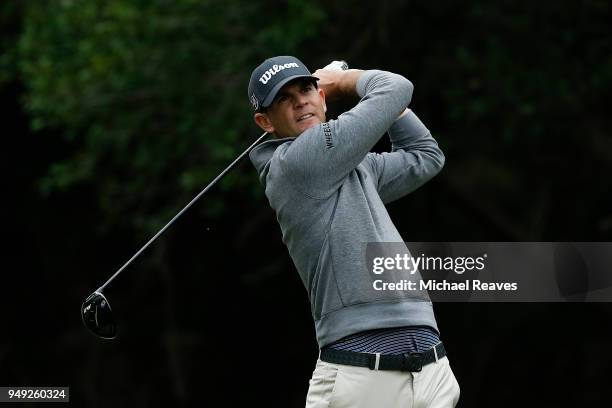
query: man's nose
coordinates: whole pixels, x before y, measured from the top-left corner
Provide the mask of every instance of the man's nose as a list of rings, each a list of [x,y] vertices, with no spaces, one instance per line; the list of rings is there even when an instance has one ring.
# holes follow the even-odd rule
[[[308,103],[308,99],[307,98],[305,95],[297,95],[294,100],[294,105],[297,107],[302,107],[302,106],[307,104]]]

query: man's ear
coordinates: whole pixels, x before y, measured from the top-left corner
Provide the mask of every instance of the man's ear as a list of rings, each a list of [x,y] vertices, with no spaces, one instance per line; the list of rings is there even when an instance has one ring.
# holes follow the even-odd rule
[[[317,88],[318,90],[319,95],[321,98],[325,114],[327,111],[327,110],[325,98],[325,93],[323,89],[321,88]]]
[[[263,113],[255,113],[254,118],[255,123],[263,130],[271,134],[274,133],[274,127],[267,114]]]

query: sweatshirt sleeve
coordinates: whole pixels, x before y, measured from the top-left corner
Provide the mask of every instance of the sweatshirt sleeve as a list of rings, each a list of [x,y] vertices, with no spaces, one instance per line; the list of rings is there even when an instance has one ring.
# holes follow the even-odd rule
[[[385,204],[393,201],[413,191],[435,176],[443,167],[445,158],[437,143],[429,131],[411,109],[406,114],[396,120],[389,130],[389,134],[392,145],[392,151],[387,153],[369,153],[363,163],[375,178],[379,195]]]
[[[400,75],[378,70],[370,70],[363,73],[357,81],[357,92],[361,98],[360,102],[352,109],[344,113],[337,118],[310,128],[302,134],[280,153],[279,158],[282,169],[291,178],[290,182],[308,196],[315,198],[326,198],[339,188],[344,178],[362,162],[371,149],[393,123],[398,116],[407,106],[411,99],[413,87],[412,83]]]

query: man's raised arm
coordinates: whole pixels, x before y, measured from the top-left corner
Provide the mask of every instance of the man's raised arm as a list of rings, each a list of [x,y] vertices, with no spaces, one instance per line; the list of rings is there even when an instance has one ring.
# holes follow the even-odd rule
[[[296,184],[306,193],[316,198],[323,198],[329,196],[338,188],[342,181],[366,156],[370,150],[404,110],[410,102],[413,88],[412,83],[402,76],[388,72],[376,70],[364,71],[353,70],[343,71],[334,71],[318,70],[314,75],[320,77],[320,85],[331,99],[342,97],[351,92],[355,93],[362,99],[355,107],[339,116],[338,119],[323,123],[307,130],[286,149],[281,156],[281,164],[295,179]]]

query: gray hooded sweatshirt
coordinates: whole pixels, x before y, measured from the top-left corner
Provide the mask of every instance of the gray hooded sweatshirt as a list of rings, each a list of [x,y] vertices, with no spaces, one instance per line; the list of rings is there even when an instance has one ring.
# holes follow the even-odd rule
[[[337,118],[310,128],[295,138],[285,138],[266,141],[252,150],[249,156],[258,172],[267,197],[280,225],[284,242],[308,293],[319,346],[322,347],[351,334],[371,329],[421,325],[438,330],[431,303],[426,293],[416,291],[374,290],[373,282],[381,277],[372,273],[365,264],[364,248],[367,243],[378,242],[404,243],[402,238],[390,218],[384,205],[413,191],[437,174],[444,164],[444,156],[428,130],[412,111],[397,119],[411,101],[413,84],[401,76],[386,71],[372,70],[363,72],[357,83],[357,92],[362,99],[355,107]],[[388,130],[392,144],[392,151],[380,154],[368,152]],[[386,277],[398,282],[403,278],[415,280],[405,271],[396,271]]]

